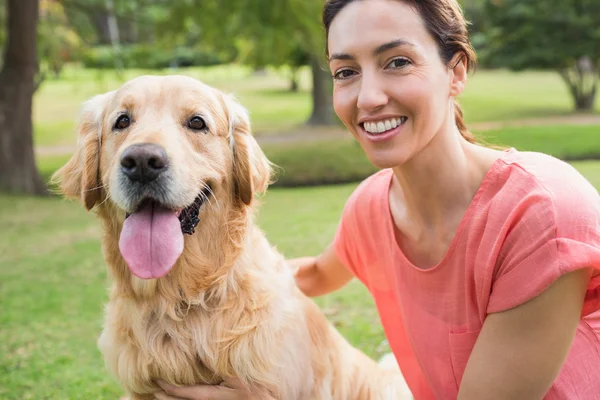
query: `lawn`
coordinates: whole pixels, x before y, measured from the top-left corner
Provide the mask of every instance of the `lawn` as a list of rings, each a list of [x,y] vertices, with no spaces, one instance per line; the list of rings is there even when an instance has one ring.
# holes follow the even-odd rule
[[[192,76],[229,93],[234,93],[242,103],[251,113],[255,134],[259,136],[301,129],[311,111],[310,94],[310,71],[304,68],[300,76],[300,92],[294,93],[287,91],[289,83],[284,74],[271,70],[258,74],[243,66],[224,66],[176,70],[154,71],[129,70],[119,77],[114,72],[85,70],[73,67],[66,69],[61,80],[46,80],[35,97],[34,108],[35,136],[36,146],[71,145],[75,140],[73,129],[81,103],[93,95],[117,88],[126,80],[142,74],[184,74]],[[530,72],[514,73],[506,71],[494,71],[480,70],[473,75],[461,99],[468,122],[503,121],[524,118],[552,116],[568,114],[572,108],[566,87],[557,74],[550,72]],[[597,108],[600,112],[600,101]]]
[[[0,254],[0,398],[9,400],[26,399],[114,399],[121,394],[118,386],[106,373],[95,342],[101,329],[102,307],[106,299],[107,278],[100,250],[100,228],[94,217],[76,204],[54,198],[40,199],[0,195]],[[328,244],[332,237],[344,202],[357,184],[337,186],[271,190],[264,200],[259,222],[271,241],[288,257],[317,254]],[[352,343],[375,358],[388,350],[377,315],[368,292],[355,280],[340,291],[316,300],[330,319]],[[586,161],[573,163],[596,187],[600,187],[600,161]]]

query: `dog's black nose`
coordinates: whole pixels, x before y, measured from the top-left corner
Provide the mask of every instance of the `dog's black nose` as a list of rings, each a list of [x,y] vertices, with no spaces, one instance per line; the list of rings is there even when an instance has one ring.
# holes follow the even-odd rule
[[[166,152],[163,147],[155,144],[143,143],[145,144],[137,144],[129,146],[123,153],[121,157],[121,168],[124,174],[133,181],[143,183],[147,183],[154,180],[168,168],[168,158]]]

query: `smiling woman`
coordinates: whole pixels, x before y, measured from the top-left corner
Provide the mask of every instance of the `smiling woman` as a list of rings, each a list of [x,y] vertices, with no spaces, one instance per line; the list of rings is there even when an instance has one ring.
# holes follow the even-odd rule
[[[321,256],[293,260],[299,267],[297,283],[305,293],[314,296],[334,291],[355,276],[367,286],[375,301],[391,347],[416,399],[540,399],[596,399],[600,384],[600,364],[600,200],[595,189],[571,167],[545,154],[495,150],[479,145],[465,125],[456,99],[463,91],[476,59],[469,40],[466,23],[456,0],[328,0],[323,14],[330,68],[334,83],[334,110],[370,160],[382,170],[364,181],[348,200],[332,245]]]

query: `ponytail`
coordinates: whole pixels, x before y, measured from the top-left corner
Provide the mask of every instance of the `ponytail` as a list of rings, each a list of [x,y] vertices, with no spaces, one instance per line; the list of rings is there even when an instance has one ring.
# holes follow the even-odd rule
[[[457,100],[454,100],[454,109],[456,125],[457,126],[462,137],[469,142],[473,144],[477,143],[476,137],[470,132],[465,123],[464,118],[463,111],[460,105]]]

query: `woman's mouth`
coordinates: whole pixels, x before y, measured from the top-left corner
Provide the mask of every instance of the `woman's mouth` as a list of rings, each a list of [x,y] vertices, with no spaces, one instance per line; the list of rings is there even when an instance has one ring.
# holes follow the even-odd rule
[[[409,118],[405,116],[401,116],[401,117],[384,119],[377,121],[369,121],[361,123],[360,126],[368,139],[372,141],[384,141],[389,139],[396,135],[406,123]]]

